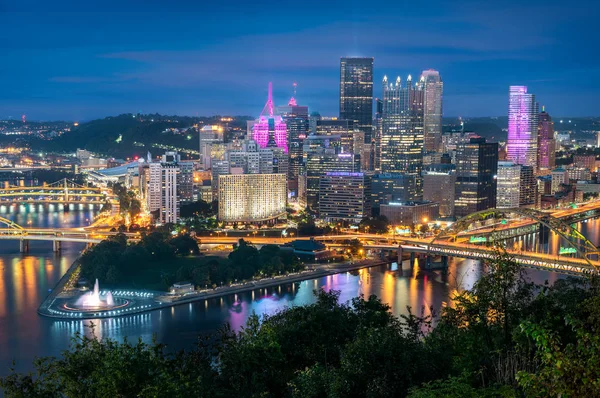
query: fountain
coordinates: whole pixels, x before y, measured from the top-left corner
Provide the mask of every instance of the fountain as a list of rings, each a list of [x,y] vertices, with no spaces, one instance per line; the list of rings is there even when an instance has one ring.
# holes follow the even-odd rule
[[[93,290],[82,295],[73,302],[64,304],[63,308],[72,311],[106,311],[124,307],[128,305],[129,301],[125,299],[113,297],[113,293],[109,291],[105,294],[101,296],[98,279],[96,279]]]

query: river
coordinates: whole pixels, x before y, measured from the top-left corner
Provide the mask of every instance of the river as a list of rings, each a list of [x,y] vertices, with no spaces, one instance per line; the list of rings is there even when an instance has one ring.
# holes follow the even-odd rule
[[[478,261],[451,259],[447,275],[436,272],[420,272],[418,266],[404,271],[395,264],[341,274],[224,297],[131,316],[93,321],[62,321],[39,316],[36,310],[51,289],[77,257],[83,248],[83,244],[65,243],[60,254],[52,253],[52,242],[31,242],[30,253],[20,254],[18,241],[0,241],[0,375],[6,375],[13,359],[19,371],[30,370],[33,358],[41,356],[56,356],[69,347],[70,340],[76,330],[91,335],[90,322],[95,324],[93,333],[100,338],[141,338],[149,343],[153,336],[173,350],[193,347],[199,334],[212,332],[228,322],[236,329],[242,327],[251,313],[271,314],[289,306],[297,306],[314,302],[313,290],[320,288],[340,290],[342,301],[347,301],[360,294],[367,296],[374,294],[390,305],[394,315],[406,314],[408,305],[418,312],[424,307],[428,314],[430,306],[437,313],[443,306],[451,304],[450,298],[457,288],[470,288],[482,272]],[[0,207],[0,216],[11,219],[21,225],[35,227],[84,226],[93,218],[93,210],[63,212],[50,208]],[[581,231],[595,243],[599,241],[600,223],[596,220],[580,225]],[[541,271],[529,271],[530,278],[538,283],[556,280],[559,275]]]

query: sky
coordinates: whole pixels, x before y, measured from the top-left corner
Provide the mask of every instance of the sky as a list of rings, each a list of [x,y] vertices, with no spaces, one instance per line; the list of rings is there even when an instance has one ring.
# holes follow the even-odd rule
[[[550,114],[558,116],[600,116],[600,2],[591,1],[447,1],[439,0],[418,1],[298,0],[294,1],[238,0],[211,1],[105,0],[99,2],[75,0],[0,0],[0,120],[25,114],[29,120],[84,120],[131,112],[189,115],[259,115],[266,100],[268,82],[273,81],[275,104],[286,104],[292,94],[292,83],[297,82],[297,102],[325,115],[336,116],[339,110],[339,58],[346,56],[374,56],[374,97],[380,96],[382,76],[418,76],[423,69],[438,69],[444,81],[444,116],[506,116],[509,85],[527,85]]]

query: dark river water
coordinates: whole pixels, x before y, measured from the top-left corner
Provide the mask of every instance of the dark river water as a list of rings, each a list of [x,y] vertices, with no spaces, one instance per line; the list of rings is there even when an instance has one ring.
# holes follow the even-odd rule
[[[251,313],[271,314],[290,306],[302,305],[314,302],[313,290],[321,288],[340,290],[342,302],[362,294],[366,296],[374,294],[390,305],[395,314],[405,314],[407,305],[418,311],[432,307],[436,313],[445,305],[451,305],[451,297],[457,289],[471,287],[481,274],[481,265],[475,260],[451,259],[447,275],[437,272],[421,272],[419,267],[399,267],[396,263],[351,273],[339,274],[293,284],[288,284],[266,289],[135,315],[95,321],[94,334],[100,338],[140,337],[149,343],[154,335],[160,343],[165,343],[171,349],[182,349],[192,347],[201,333],[211,333],[226,323],[237,329],[243,326]],[[31,242],[29,254],[19,254],[19,241],[0,241],[0,375],[7,374],[12,361],[16,361],[16,369],[29,371],[33,358],[41,356],[56,356],[69,347],[70,340],[76,330],[90,335],[89,321],[62,321],[39,316],[35,310],[83,249],[83,244],[64,243],[61,254],[52,253],[52,242]],[[49,208],[0,207],[0,215],[25,226],[53,227],[86,225],[93,217],[93,211],[80,209],[64,212]],[[597,244],[599,224],[595,221],[580,225],[581,230]],[[529,271],[530,278],[537,282],[557,280],[558,275],[541,271]]]

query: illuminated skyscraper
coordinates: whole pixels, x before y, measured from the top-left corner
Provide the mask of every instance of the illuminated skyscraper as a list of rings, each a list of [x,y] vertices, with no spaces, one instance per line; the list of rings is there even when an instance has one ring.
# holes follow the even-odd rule
[[[549,114],[545,112],[545,108],[542,106],[542,111],[538,117],[538,169],[545,169],[552,170],[555,166],[555,149],[556,145],[554,137],[554,124]]]
[[[507,148],[507,159],[519,164],[533,167],[537,170],[538,134],[538,109],[534,94],[528,93],[526,86],[510,86],[509,93],[508,137]]]
[[[431,69],[422,72],[419,84],[422,86],[424,103],[423,102],[424,116],[423,124],[424,132],[424,148],[427,152],[432,151],[437,152],[441,150],[442,122],[442,107],[443,85],[439,72]]]
[[[285,123],[280,115],[275,115],[274,109],[274,105],[272,97],[272,83],[269,83],[268,95],[268,99],[260,116],[255,122],[252,128],[253,132],[253,138],[261,148],[274,147],[283,148],[286,153],[288,152],[287,143],[287,129]]]
[[[354,130],[352,121],[338,119],[336,120],[318,120],[316,126],[316,135],[325,136],[339,136],[341,140],[341,151],[344,153],[354,153]]]
[[[383,81],[382,127],[379,149],[380,168],[382,173],[402,173],[416,176],[415,182],[417,186],[416,193],[420,196],[420,183],[423,160],[423,128],[422,105],[423,91],[412,85],[412,79],[410,75],[404,87],[400,78],[396,79],[395,83],[389,83],[386,76]]]
[[[372,139],[373,121],[373,58],[341,58],[340,65],[340,107],[339,118],[354,122],[354,126],[365,133],[364,142],[370,144]]]

